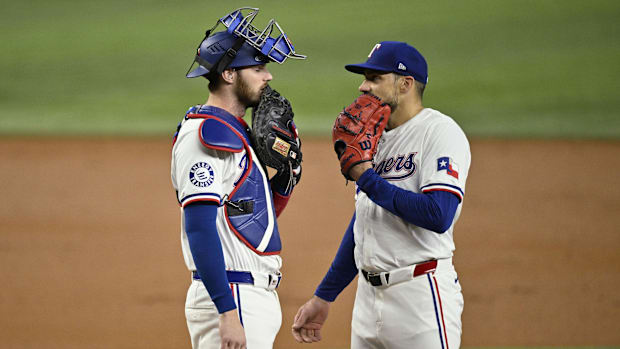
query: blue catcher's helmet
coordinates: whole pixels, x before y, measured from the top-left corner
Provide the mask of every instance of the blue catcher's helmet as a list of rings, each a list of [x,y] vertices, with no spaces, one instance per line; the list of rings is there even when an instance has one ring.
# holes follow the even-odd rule
[[[209,72],[218,70],[220,72],[228,68],[234,68],[251,66],[265,64],[269,62],[270,60],[246,42],[243,42],[240,49],[236,50],[236,54],[227,65],[224,61],[228,51],[232,54],[232,49],[238,38],[224,31],[213,34],[202,41],[196,55],[195,61],[199,66],[185,75],[189,78],[197,77],[209,74]]]
[[[260,31],[250,24],[260,9],[247,7],[235,10],[218,20],[214,27],[207,31],[205,37],[198,47],[194,62],[200,65],[192,71],[193,62],[186,76],[190,78],[207,76],[211,73],[221,73],[224,69],[261,65],[273,61],[281,64],[288,58],[303,59],[307,57],[296,53],[292,44],[277,22],[272,19],[264,29]],[[227,31],[213,32],[220,23],[226,27]],[[280,32],[274,34],[274,29]],[[243,11],[249,12],[244,16]]]

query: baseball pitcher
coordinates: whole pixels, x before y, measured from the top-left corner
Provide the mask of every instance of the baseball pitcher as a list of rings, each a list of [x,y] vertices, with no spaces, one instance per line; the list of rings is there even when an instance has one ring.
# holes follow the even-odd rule
[[[454,226],[461,212],[471,158],[469,143],[464,133],[452,118],[436,110],[422,106],[422,97],[428,78],[426,60],[415,48],[403,42],[385,41],[374,45],[365,63],[344,66],[347,70],[365,76],[359,90],[363,94],[340,113],[333,127],[333,142],[343,176],[348,180],[356,181],[355,211],[332,265],[310,300],[301,307],[295,317],[292,332],[297,341],[310,343],[321,340],[321,329],[327,318],[330,304],[358,274],[358,286],[353,310],[351,348],[430,349],[454,349],[460,346],[463,298],[459,281],[451,259],[455,248],[453,238]]]
[[[281,280],[281,242],[276,217],[281,213],[301,175],[301,147],[290,102],[267,84],[274,78],[265,65],[272,61],[282,63],[288,58],[302,59],[278,24],[272,19],[262,32],[251,24],[259,10],[255,8],[240,8],[223,17],[209,30],[197,48],[194,63],[187,74],[187,78],[204,77],[209,81],[209,95],[205,104],[193,106],[187,111],[176,132],[172,149],[171,178],[181,210],[181,238],[184,260],[192,275],[185,306],[186,320],[193,348],[241,348],[264,349],[271,348],[281,325],[281,310],[276,290]],[[252,131],[242,118],[252,106]],[[267,165],[277,171],[273,178],[268,177]],[[226,27],[221,31],[215,31],[220,24]]]

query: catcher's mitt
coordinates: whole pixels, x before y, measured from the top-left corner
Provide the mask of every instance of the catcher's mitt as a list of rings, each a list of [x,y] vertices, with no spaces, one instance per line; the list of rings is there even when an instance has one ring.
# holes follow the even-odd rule
[[[301,163],[302,159],[301,144],[293,119],[294,115],[290,102],[271,87],[267,86],[262,92],[259,103],[252,111],[252,130],[251,135],[252,145],[258,157],[263,165],[273,168],[278,171],[272,180],[283,192],[288,193],[299,182],[301,175]]]
[[[354,102],[343,110],[336,119],[332,132],[334,149],[340,161],[341,171],[347,180],[353,180],[349,175],[350,169],[357,164],[367,161],[372,161],[377,149],[377,144],[387,124],[391,111],[390,107],[376,96],[369,94],[363,94],[357,98]]]

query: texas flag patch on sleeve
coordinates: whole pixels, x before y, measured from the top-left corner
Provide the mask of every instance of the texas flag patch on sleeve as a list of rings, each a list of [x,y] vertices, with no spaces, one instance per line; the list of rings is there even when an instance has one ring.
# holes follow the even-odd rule
[[[446,171],[448,175],[452,176],[457,179],[459,178],[458,167],[456,163],[448,157],[441,157],[437,159],[437,171]]]

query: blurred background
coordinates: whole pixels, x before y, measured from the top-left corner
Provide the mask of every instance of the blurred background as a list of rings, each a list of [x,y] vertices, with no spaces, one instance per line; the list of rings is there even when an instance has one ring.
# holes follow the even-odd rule
[[[202,79],[185,80],[184,75],[193,59],[194,49],[215,20],[235,8],[252,5],[261,9],[255,23],[258,27],[274,17],[291,38],[298,52],[308,55],[307,61],[288,61],[282,65],[269,65],[275,76],[272,86],[283,91],[292,102],[302,131],[322,134],[329,130],[334,111],[357,95],[361,77],[345,72],[343,65],[364,60],[375,43],[385,40],[407,41],[420,50],[430,63],[426,102],[449,115],[458,115],[459,124],[472,136],[616,138],[620,135],[619,100],[620,52],[620,6],[617,1],[489,0],[448,1],[274,1],[189,1],[177,2],[148,0],[66,1],[26,1],[2,1],[1,30],[0,132],[4,134],[168,134],[187,106],[205,101],[206,82]]]
[[[182,310],[188,281],[179,242],[179,213],[169,179],[170,139],[188,107],[207,100],[207,81],[185,78],[197,45],[218,18],[241,6],[261,8],[253,24],[260,28],[274,17],[307,60],[268,65],[275,78],[270,84],[291,101],[304,143],[304,178],[279,224],[283,233],[285,281],[279,289],[284,320],[275,348],[296,348],[288,331],[297,308],[309,298],[329,265],[353,210],[352,185],[344,186],[331,149],[330,130],[337,112],[357,96],[361,77],[344,70],[344,64],[363,62],[374,45],[383,40],[406,41],[420,50],[430,65],[424,104],[453,117],[470,137],[473,158],[466,203],[455,234],[457,248],[455,260],[465,294],[463,348],[620,347],[620,190],[617,185],[620,159],[620,1],[524,0],[408,1],[328,0],[182,1],[134,0],[82,1],[0,1],[0,278],[6,283],[0,295],[0,348],[190,348]],[[333,305],[324,341],[312,347],[338,349],[347,347],[354,288],[352,284]]]

